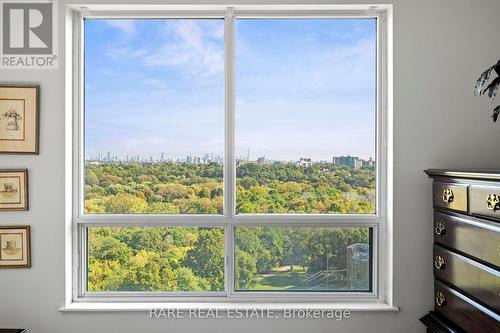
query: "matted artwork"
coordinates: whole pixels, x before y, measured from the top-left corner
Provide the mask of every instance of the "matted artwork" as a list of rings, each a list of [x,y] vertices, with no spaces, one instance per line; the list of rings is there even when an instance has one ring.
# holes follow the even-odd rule
[[[30,238],[30,226],[0,226],[0,268],[27,268],[31,267]]]
[[[7,211],[28,210],[28,180],[27,169],[22,170],[0,170],[0,211]]]
[[[3,85],[0,84],[0,153],[9,154],[38,154],[39,128],[39,85],[33,85],[27,86]]]

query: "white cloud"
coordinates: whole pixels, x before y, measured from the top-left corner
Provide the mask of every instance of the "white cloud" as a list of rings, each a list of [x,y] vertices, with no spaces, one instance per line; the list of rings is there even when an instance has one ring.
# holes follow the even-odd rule
[[[375,52],[375,44],[373,40],[362,39],[350,44],[339,44],[325,45],[319,48],[303,48],[282,56],[270,57],[252,44],[248,44],[247,52],[238,58],[238,91],[248,100],[260,100],[275,99],[279,96],[288,96],[292,105],[301,100],[309,101],[313,98],[325,101],[331,101],[333,96],[343,99],[355,94],[357,100],[362,96],[371,96],[374,90]],[[279,45],[275,47],[279,50]]]
[[[168,88],[168,87],[165,81],[153,78],[146,78],[142,80],[142,83],[151,87],[160,90],[158,91],[163,91]]]
[[[133,20],[106,20],[106,24],[111,27],[118,29],[127,34],[131,35],[136,34],[137,30],[135,23]]]
[[[127,59],[134,59],[141,58],[148,54],[147,50],[126,45],[122,46],[118,45],[112,45],[106,49],[106,55],[114,60]]]
[[[215,22],[188,20],[167,20],[163,31],[159,30],[151,32],[160,38],[153,46],[145,46],[142,42],[140,47],[127,38],[107,45],[105,54],[112,59],[124,61],[125,59],[137,61],[146,66],[163,68],[170,67],[186,75],[192,75],[198,77],[204,77],[222,73],[224,69],[224,50],[223,46],[224,26]],[[135,22],[127,20],[107,20],[106,24],[122,31],[127,35],[139,33]]]
[[[218,25],[218,26],[214,28],[211,32],[211,35],[213,38],[223,40],[225,31],[224,29],[224,25]]]
[[[222,43],[217,43],[215,39],[221,39],[220,31],[220,27],[202,26],[201,24],[191,20],[184,20],[180,21],[168,21],[166,31],[169,36],[169,41],[161,46],[159,50],[144,58],[145,64],[151,66],[185,66],[183,69],[197,75],[209,75],[221,73],[224,67],[224,56]]]

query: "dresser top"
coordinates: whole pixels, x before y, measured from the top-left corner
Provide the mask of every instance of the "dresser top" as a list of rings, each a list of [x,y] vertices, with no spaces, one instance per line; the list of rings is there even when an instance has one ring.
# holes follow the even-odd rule
[[[426,169],[425,172],[430,177],[447,177],[458,178],[479,179],[500,180],[500,169]]]

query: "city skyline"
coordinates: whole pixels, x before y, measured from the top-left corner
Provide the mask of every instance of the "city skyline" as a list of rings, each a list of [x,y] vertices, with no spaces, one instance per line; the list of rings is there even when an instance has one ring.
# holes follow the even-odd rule
[[[332,156],[354,154],[366,159],[375,155],[375,81],[376,21],[371,19],[309,19],[287,20],[274,19],[270,20],[238,20],[236,26],[236,69],[235,150],[237,156],[246,156],[249,148],[254,159],[264,155],[270,159],[289,161],[305,156],[317,160],[330,160]],[[223,20],[97,20],[87,19],[85,24],[85,152],[87,157],[110,151],[119,156],[159,156],[162,152],[173,159],[185,158],[187,154],[200,155],[209,152],[222,156],[224,148],[224,51]]]
[[[213,153],[206,153],[198,155],[194,154],[189,154],[181,158],[174,158],[162,153],[158,156],[150,155],[146,156],[142,155],[130,155],[120,156],[110,152],[100,153],[93,156],[88,156],[84,159],[87,161],[114,162],[133,162],[148,163],[152,162],[156,163],[167,162],[197,164],[207,164],[212,162],[222,164],[224,161],[224,157]],[[354,154],[348,154],[346,155],[334,156],[329,160],[315,160],[309,157],[303,156],[288,160],[281,160],[269,158],[263,155],[254,157],[249,155],[245,156],[236,156],[236,161],[245,161],[263,164],[278,162],[285,163],[299,163],[303,160],[308,160],[313,163],[324,162],[345,165],[354,164],[356,160],[367,162],[376,162],[373,157],[364,158],[357,156]]]
[[[102,152],[91,153],[85,152],[85,160],[97,160],[100,155],[103,159],[108,153],[112,156],[123,161],[128,159],[145,160],[152,158],[156,161],[172,161],[186,159],[187,156],[203,158],[207,155],[213,156],[212,160],[216,159],[221,161],[225,158],[222,153],[209,152],[197,153],[190,153],[178,155],[170,155],[162,151],[156,154],[124,154],[108,151],[100,151]],[[279,159],[270,157],[263,154],[253,153],[248,148],[244,154],[236,154],[236,160],[247,160],[256,161],[260,158],[265,158],[266,160],[279,161],[283,162],[299,160],[301,158],[310,158],[316,161],[327,161],[324,159],[319,159],[313,158],[306,154],[298,155],[294,158],[286,159]],[[375,156],[364,156],[354,153],[346,153],[342,154],[331,154],[329,161],[334,157],[350,157],[350,156],[359,158],[365,160],[371,159],[375,160]]]

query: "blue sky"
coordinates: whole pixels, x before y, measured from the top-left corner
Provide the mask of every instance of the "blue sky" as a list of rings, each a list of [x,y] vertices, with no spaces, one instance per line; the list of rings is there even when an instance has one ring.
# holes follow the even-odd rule
[[[257,20],[237,20],[236,77],[236,155],[246,156],[248,148],[252,159],[265,155],[267,159],[284,160],[296,160],[300,157],[310,157],[316,160],[331,160],[332,156],[349,154],[366,158],[374,156],[375,139],[375,19],[341,19]],[[169,158],[183,158],[187,155],[223,154],[224,80],[224,41],[222,20],[85,20],[86,156],[109,152],[123,157],[127,155],[158,156],[163,152]]]

